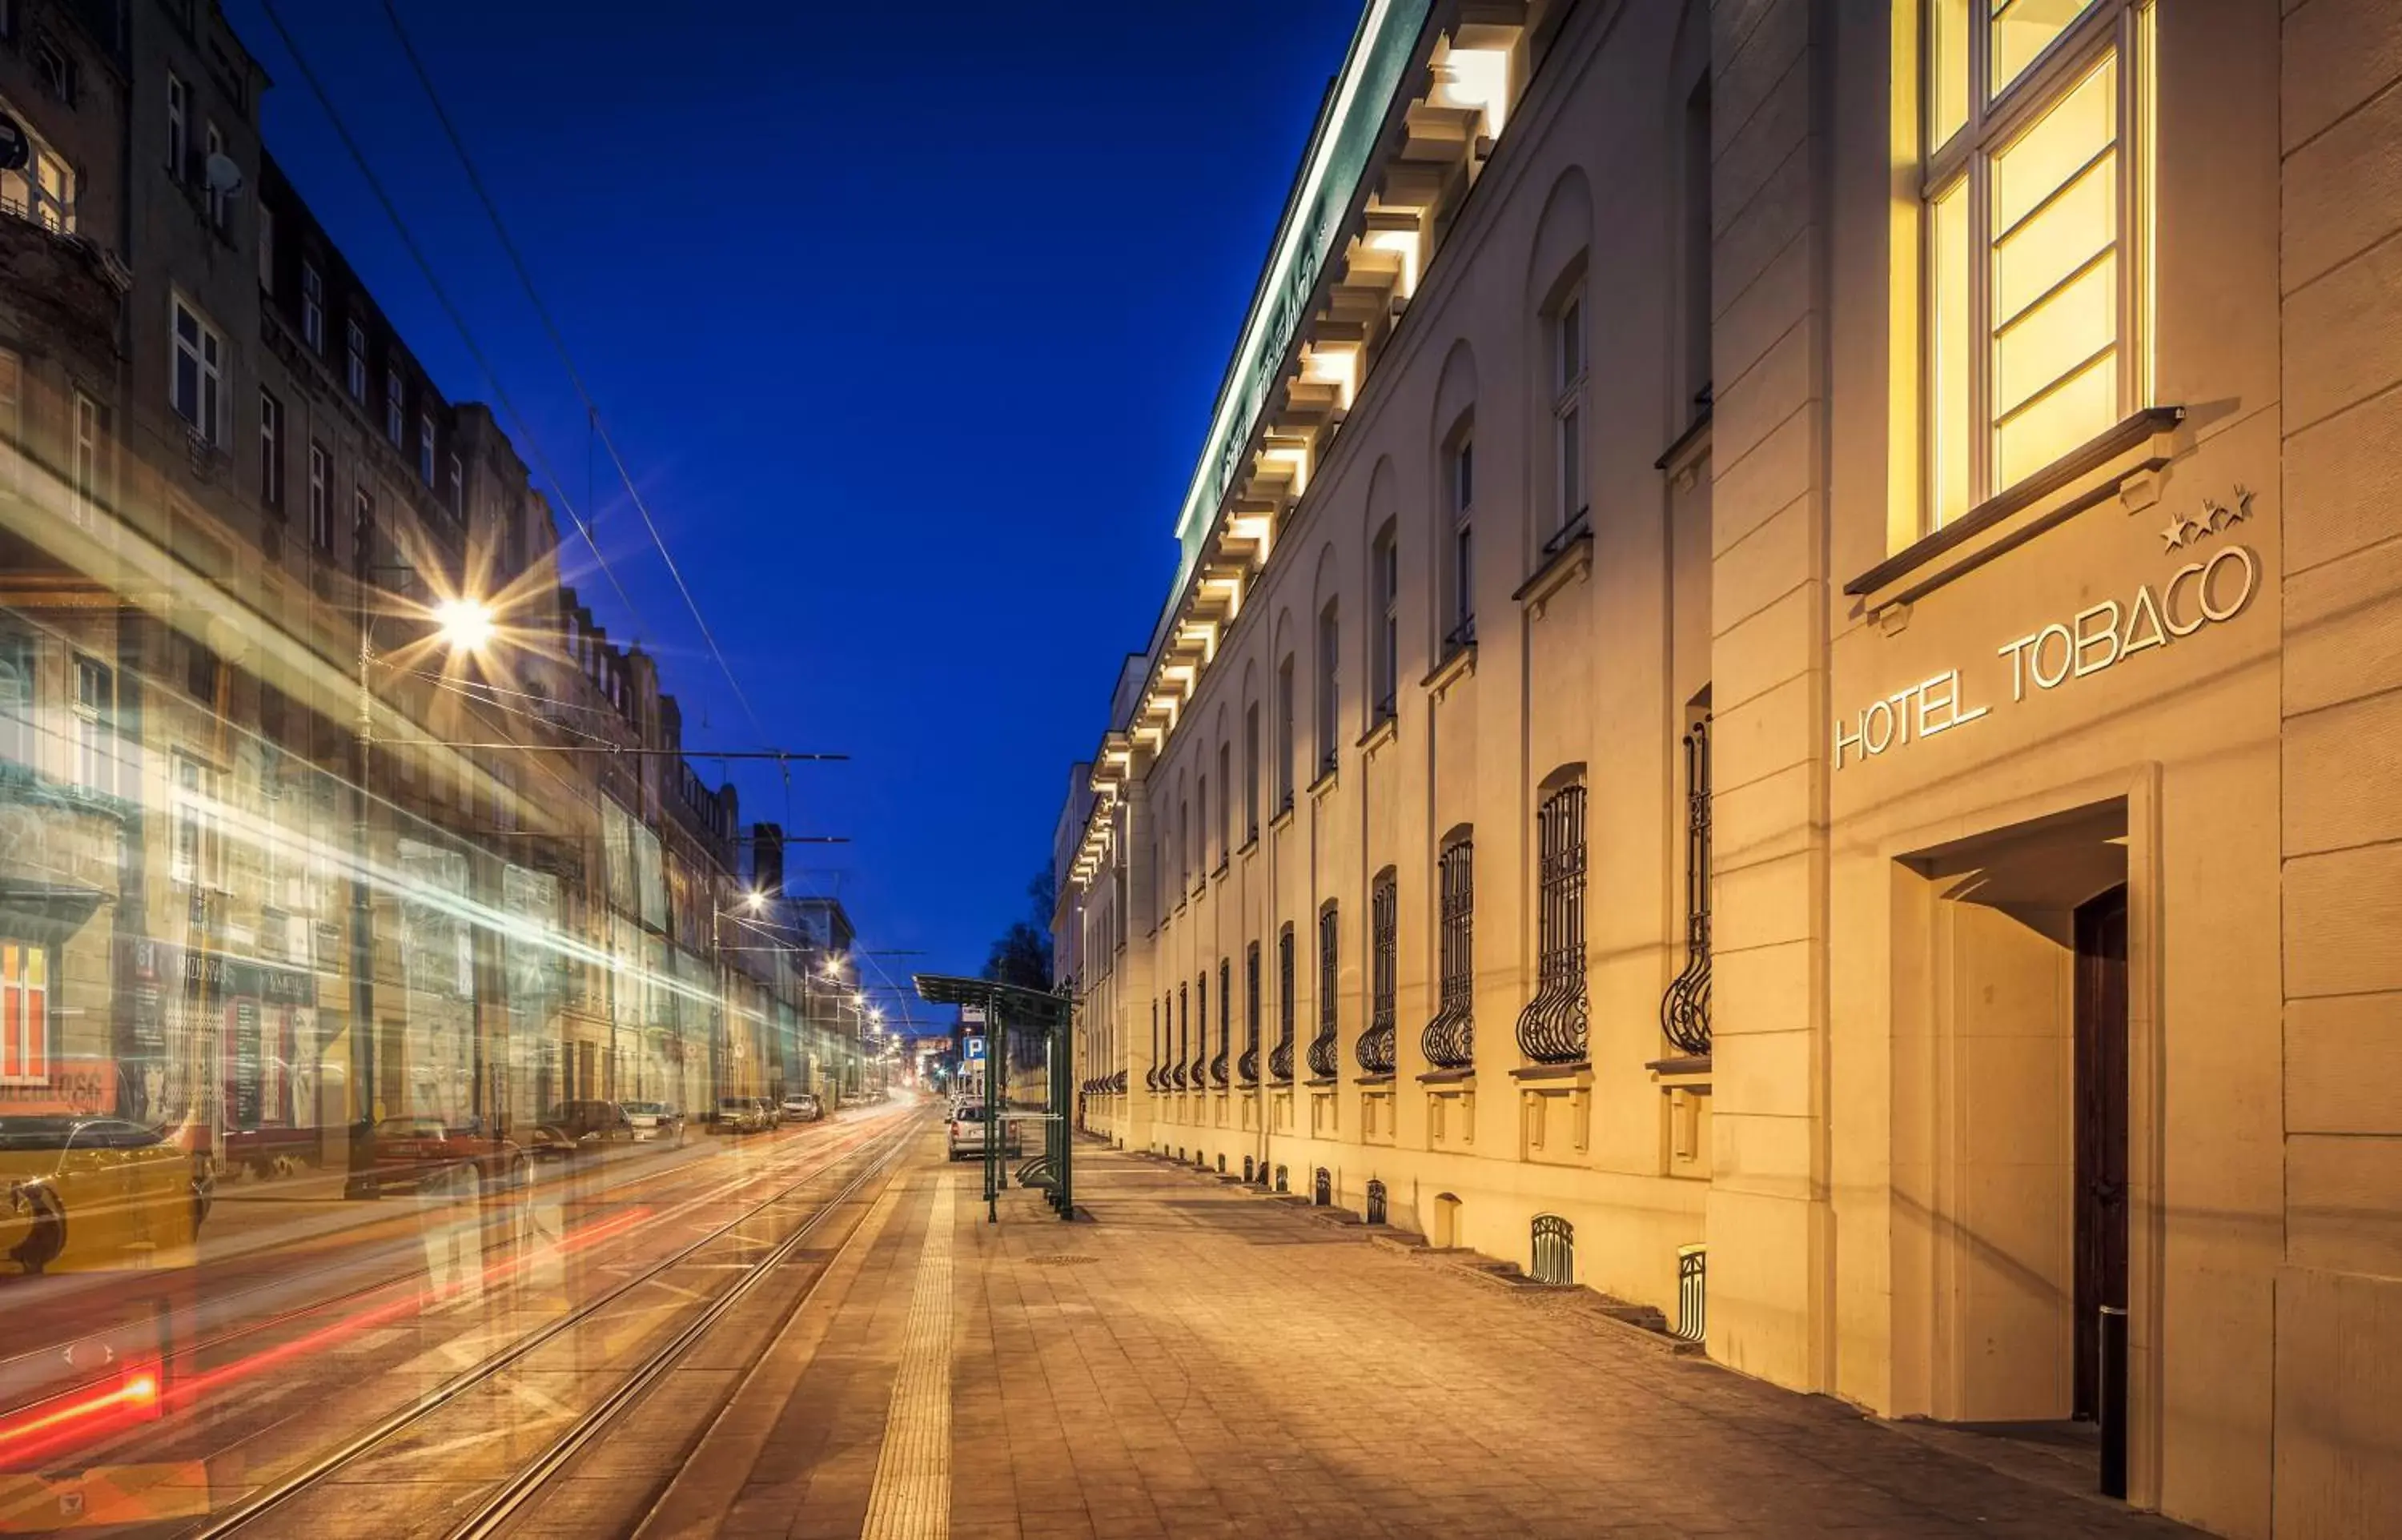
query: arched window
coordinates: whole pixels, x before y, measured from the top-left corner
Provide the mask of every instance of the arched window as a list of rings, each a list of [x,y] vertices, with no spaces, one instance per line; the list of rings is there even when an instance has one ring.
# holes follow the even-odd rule
[[[1292,807],[1294,795],[1296,682],[1294,676],[1294,658],[1289,652],[1278,665],[1276,685],[1277,735],[1276,749],[1277,796],[1276,811],[1279,815]]]
[[[1370,564],[1373,609],[1371,614],[1371,726],[1391,720],[1397,713],[1399,673],[1399,558],[1396,525],[1388,520],[1372,544]]]
[[[1231,1051],[1231,1019],[1232,976],[1230,960],[1222,957],[1218,973],[1219,1015],[1218,1020],[1218,1048],[1209,1064],[1210,1078],[1215,1087],[1223,1088],[1229,1084],[1229,1057]]]
[[[1552,417],[1552,485],[1550,505],[1553,528],[1545,551],[1556,551],[1586,526],[1589,502],[1586,444],[1587,352],[1582,283],[1579,282],[1561,296],[1547,318]]]
[[[1255,941],[1249,943],[1246,949],[1245,1011],[1246,1048],[1238,1062],[1238,1073],[1244,1085],[1256,1086],[1259,1080],[1261,1043],[1261,944]]]

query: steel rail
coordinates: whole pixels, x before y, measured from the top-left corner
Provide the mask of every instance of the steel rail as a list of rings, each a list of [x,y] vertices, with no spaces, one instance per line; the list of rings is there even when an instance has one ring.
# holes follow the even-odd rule
[[[186,1532],[187,1540],[216,1540],[242,1531],[438,1410],[639,1288],[649,1284],[852,1159],[869,1157],[871,1164],[801,1227],[805,1233],[905,1148],[922,1119],[913,1118],[907,1126],[796,1178],[779,1191],[659,1261],[466,1369],[274,1485],[260,1490],[198,1530]]]
[[[472,1516],[450,1531],[449,1540],[485,1540],[503,1532],[581,1451],[608,1431],[620,1415],[683,1358],[717,1323],[802,1245],[835,1211],[850,1201],[909,1147],[906,1131],[868,1167],[830,1199],[730,1287],[724,1291],[566,1430],[549,1448],[490,1493]],[[747,1372],[727,1387],[697,1435],[685,1440],[675,1464],[680,1466],[713,1428],[751,1375]],[[832,1258],[826,1268],[795,1294],[764,1341],[773,1342],[833,1269]]]

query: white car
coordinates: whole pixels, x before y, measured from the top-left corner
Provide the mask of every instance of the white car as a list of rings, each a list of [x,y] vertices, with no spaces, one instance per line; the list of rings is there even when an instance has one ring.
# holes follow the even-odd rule
[[[683,1114],[671,1105],[660,1102],[628,1101],[621,1105],[633,1130],[633,1138],[639,1142],[662,1141],[681,1146],[684,1140],[685,1120]]]
[[[963,1102],[954,1106],[948,1127],[948,1158],[953,1161],[983,1158],[987,1148],[986,1108],[981,1103]],[[1001,1149],[1005,1158],[1023,1154],[1023,1134],[1021,1123],[1003,1113],[1001,1121]]]

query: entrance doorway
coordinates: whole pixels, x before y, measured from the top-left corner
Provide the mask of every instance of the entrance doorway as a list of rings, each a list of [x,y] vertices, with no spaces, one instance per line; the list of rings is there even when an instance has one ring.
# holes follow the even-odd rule
[[[2099,1419],[2102,1399],[2102,1365],[2098,1325],[2102,1307],[2127,1307],[2129,1269],[2127,890],[2122,884],[2080,905],[2075,912],[2074,1058],[2074,1416],[2082,1422]]]

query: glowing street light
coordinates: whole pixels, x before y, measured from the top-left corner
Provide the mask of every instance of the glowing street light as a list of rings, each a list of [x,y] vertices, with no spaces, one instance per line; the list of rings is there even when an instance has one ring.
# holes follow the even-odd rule
[[[444,599],[436,604],[432,612],[438,634],[447,646],[457,652],[478,653],[490,643],[497,632],[496,619],[490,606],[473,598],[460,597]]]

